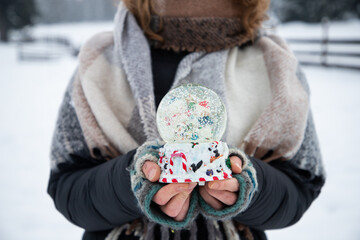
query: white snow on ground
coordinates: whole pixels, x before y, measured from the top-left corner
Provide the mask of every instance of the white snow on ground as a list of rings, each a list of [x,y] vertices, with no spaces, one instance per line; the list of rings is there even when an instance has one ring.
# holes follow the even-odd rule
[[[267,232],[270,239],[289,239],[293,240],[314,239],[360,239],[360,231],[359,227],[360,217],[360,207],[359,203],[360,195],[360,176],[357,171],[360,167],[360,163],[359,159],[360,153],[359,143],[360,135],[360,113],[359,109],[360,101],[360,71],[353,71],[333,69],[326,69],[314,67],[307,67],[304,69],[308,79],[312,93],[311,98],[312,109],[318,134],[327,175],[326,183],[319,197],[296,225],[285,229]]]
[[[0,151],[1,155],[0,172],[0,239],[8,240],[27,239],[81,239],[81,230],[67,222],[56,210],[46,191],[49,174],[49,152],[52,132],[54,128],[58,110],[66,84],[76,66],[76,60],[68,58],[57,61],[45,62],[17,62],[15,45],[0,45],[0,65],[2,70],[0,76],[0,109],[1,113],[0,136]]]
[[[0,109],[1,113],[0,136],[0,151],[1,155],[0,168],[0,239],[8,240],[29,239],[39,240],[58,239],[81,239],[82,230],[68,222],[55,208],[51,199],[46,193],[49,170],[49,150],[58,110],[66,86],[76,66],[76,59],[67,57],[57,60],[37,62],[17,62],[16,45],[12,44],[3,45],[0,48]],[[321,194],[298,223],[286,229],[268,231],[269,239],[308,239],[342,239],[353,240],[360,239],[360,209],[358,201],[360,197],[360,176],[357,172],[360,168],[360,149],[359,145],[360,133],[359,123],[360,119],[360,71],[304,67],[312,92],[311,102],[328,178]],[[35,29],[35,35],[67,35],[79,45],[96,32],[111,29],[111,23],[99,23],[97,24],[69,24],[41,26]],[[279,33],[284,36],[308,36],[318,34],[319,30],[318,25],[307,25],[300,23],[294,23],[279,28]],[[336,23],[333,31],[353,37],[359,37],[360,22]]]

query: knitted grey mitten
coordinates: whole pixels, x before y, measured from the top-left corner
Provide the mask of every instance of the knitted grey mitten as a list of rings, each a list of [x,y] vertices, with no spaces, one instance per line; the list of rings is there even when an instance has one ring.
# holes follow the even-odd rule
[[[190,204],[187,216],[183,221],[176,221],[172,218],[163,213],[160,209],[156,204],[152,202],[152,199],[159,189],[166,185],[158,182],[153,183],[146,179],[146,177],[142,171],[142,167],[147,160],[157,163],[159,156],[159,150],[165,143],[158,140],[146,142],[138,148],[136,153],[134,157],[134,161],[130,167],[131,184],[134,194],[137,199],[141,209],[144,213],[151,221],[167,226],[171,228],[176,229],[188,228],[191,222],[195,219],[199,212],[198,207],[198,193],[195,191],[192,192],[190,200]]]
[[[229,147],[229,156],[238,156],[242,161],[242,172],[239,174],[233,174],[232,176],[238,180],[240,187],[238,194],[238,198],[234,205],[226,207],[221,210],[216,210],[209,205],[200,197],[200,206],[202,214],[207,217],[218,220],[230,219],[231,218],[246,210],[256,190],[258,185],[257,180],[256,171],[251,162],[245,153],[239,149],[234,147]]]

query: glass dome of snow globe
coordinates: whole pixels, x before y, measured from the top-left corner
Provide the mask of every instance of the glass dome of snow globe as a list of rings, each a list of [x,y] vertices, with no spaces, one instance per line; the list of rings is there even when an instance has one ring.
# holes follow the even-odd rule
[[[166,94],[160,103],[157,111],[157,115],[156,119],[159,132],[164,141],[168,143],[182,143],[219,141],[224,133],[226,126],[227,118],[226,109],[221,99],[215,92],[208,88],[197,84],[185,84],[173,89]]]

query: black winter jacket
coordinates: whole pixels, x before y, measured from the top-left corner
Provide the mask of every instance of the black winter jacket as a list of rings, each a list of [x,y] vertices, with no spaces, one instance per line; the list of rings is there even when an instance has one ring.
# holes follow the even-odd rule
[[[59,172],[51,172],[48,187],[48,192],[53,199],[56,207],[68,220],[86,230],[82,239],[104,239],[113,227],[119,226],[143,216],[131,189],[129,172],[125,169],[132,163],[136,148],[126,154],[106,162],[89,161],[81,156],[72,156],[74,163],[61,166]],[[249,227],[255,239],[267,239],[263,230],[283,228],[297,222],[319,194],[325,180],[319,177],[312,177],[308,172],[296,169],[289,162],[277,160],[270,163],[264,163],[260,159],[250,158],[257,172],[258,188],[247,210],[233,219]],[[179,53],[163,50],[152,50],[152,59],[156,104],[158,105],[161,99],[169,89],[174,78],[177,67],[181,59],[185,56],[186,52]],[[207,233],[201,215],[196,221],[198,228],[197,236],[206,239]],[[119,239],[139,239],[135,237],[122,234]],[[187,231],[183,231],[181,236],[184,240],[189,237]],[[86,152],[83,156],[89,156]],[[171,240],[174,235],[170,234]]]

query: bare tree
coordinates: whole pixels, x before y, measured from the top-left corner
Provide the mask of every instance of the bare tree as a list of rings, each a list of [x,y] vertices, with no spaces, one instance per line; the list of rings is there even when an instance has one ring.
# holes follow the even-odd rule
[[[32,0],[0,0],[0,40],[3,42],[7,42],[9,38],[8,34],[11,29],[19,29],[24,27],[28,25],[32,25],[34,23],[34,19],[37,14],[37,11],[35,6],[35,2]]]

